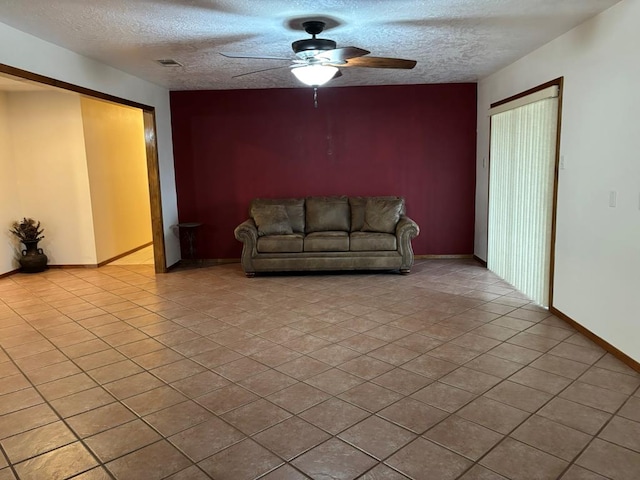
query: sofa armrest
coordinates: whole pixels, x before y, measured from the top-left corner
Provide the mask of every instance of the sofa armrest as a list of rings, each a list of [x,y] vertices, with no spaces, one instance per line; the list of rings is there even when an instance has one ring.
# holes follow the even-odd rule
[[[398,247],[398,251],[402,257],[402,260],[400,269],[401,273],[409,273],[414,261],[414,256],[411,243],[412,239],[418,236],[420,230],[418,225],[413,220],[406,216],[401,216],[396,228],[396,234]]]
[[[248,219],[235,228],[234,233],[236,239],[243,243],[241,262],[243,269],[248,276],[253,276],[255,273],[252,260],[255,255],[257,255],[257,249],[258,233],[257,228],[253,219]]]

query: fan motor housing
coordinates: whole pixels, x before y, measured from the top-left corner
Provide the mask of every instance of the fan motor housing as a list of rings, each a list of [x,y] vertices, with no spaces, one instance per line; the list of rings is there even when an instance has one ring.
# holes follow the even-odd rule
[[[309,50],[322,51],[335,49],[337,45],[335,41],[327,39],[313,38],[311,39],[305,39],[296,41],[292,43],[292,47],[293,51],[297,54]]]

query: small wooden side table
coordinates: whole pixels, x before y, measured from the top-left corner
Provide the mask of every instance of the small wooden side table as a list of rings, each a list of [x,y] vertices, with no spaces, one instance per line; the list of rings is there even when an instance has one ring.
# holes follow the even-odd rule
[[[188,243],[188,247],[189,257],[191,260],[195,259],[196,251],[196,245],[195,241],[196,231],[202,224],[201,222],[185,222],[179,223],[177,225],[183,235],[186,239]]]

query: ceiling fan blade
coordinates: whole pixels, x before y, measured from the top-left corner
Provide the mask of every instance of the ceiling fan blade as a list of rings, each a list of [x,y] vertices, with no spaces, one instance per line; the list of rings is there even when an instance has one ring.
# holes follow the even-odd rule
[[[363,57],[353,58],[348,60],[346,64],[338,66],[343,67],[356,67],[379,68],[404,69],[410,69],[414,68],[417,62],[414,60],[409,60],[396,58],[372,57],[365,56]]]
[[[323,51],[314,56],[315,58],[326,59],[332,62],[343,62],[347,60],[352,58],[361,57],[370,53],[369,51],[356,47],[345,47],[339,48]]]
[[[257,70],[240,74],[232,76],[231,78],[236,78],[245,76],[257,73],[274,70],[278,69],[287,68],[288,66],[289,65],[285,65],[283,66],[274,67],[263,69]]]
[[[292,59],[289,57],[262,56],[255,55],[239,54],[230,54],[219,52],[217,52],[221,55],[227,58],[237,58],[254,59],[277,60],[291,61]]]

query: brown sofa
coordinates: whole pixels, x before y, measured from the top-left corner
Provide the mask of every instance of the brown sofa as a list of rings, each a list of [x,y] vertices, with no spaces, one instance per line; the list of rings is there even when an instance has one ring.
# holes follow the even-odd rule
[[[250,218],[235,228],[235,237],[244,244],[241,259],[242,267],[248,277],[260,272],[358,270],[398,270],[404,274],[409,273],[414,259],[411,242],[419,233],[419,226],[405,215],[405,203],[402,197],[357,197],[335,196],[286,199],[253,199],[250,208]]]

